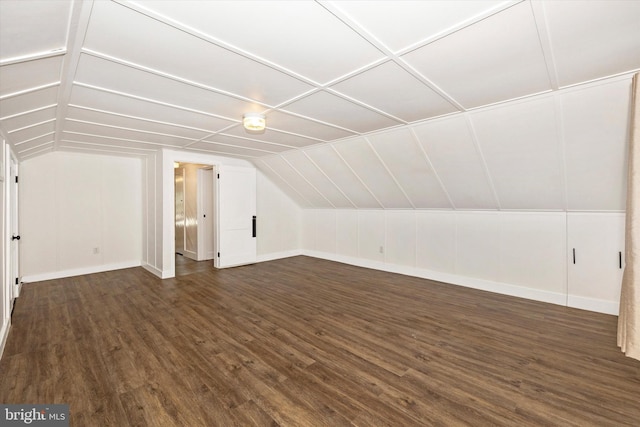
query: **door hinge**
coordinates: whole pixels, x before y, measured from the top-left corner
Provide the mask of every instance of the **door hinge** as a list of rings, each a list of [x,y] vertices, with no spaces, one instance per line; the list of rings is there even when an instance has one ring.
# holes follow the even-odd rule
[[[217,255],[218,258],[220,258],[220,252],[218,252]]]
[[[18,285],[19,285],[19,279],[17,276],[15,279],[15,284]]]
[[[220,174],[217,174],[217,179],[220,179]]]
[[[15,176],[15,183],[18,183],[19,181],[18,176]]]

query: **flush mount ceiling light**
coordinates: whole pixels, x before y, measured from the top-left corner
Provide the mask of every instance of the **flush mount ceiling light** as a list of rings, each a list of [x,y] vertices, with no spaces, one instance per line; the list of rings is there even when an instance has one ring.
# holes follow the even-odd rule
[[[243,125],[246,130],[253,132],[259,132],[264,130],[266,126],[266,120],[264,114],[256,113],[245,113],[243,116]]]

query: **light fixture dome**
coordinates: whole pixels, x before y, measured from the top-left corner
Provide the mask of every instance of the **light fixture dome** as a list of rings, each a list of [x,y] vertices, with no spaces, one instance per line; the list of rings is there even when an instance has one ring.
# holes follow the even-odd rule
[[[266,119],[264,114],[258,113],[245,113],[243,116],[243,125],[245,129],[249,131],[256,132],[263,131],[266,126]]]

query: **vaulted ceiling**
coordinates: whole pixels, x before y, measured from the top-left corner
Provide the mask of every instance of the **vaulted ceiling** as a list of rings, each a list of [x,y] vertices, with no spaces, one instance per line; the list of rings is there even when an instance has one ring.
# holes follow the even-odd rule
[[[64,150],[144,156],[165,147],[250,159],[303,206],[318,207],[567,210],[624,210],[624,170],[630,75],[640,68],[640,1],[22,1],[1,0],[0,5],[0,128],[21,160],[56,150]],[[268,128],[263,134],[248,134],[240,124],[243,113],[265,112]]]

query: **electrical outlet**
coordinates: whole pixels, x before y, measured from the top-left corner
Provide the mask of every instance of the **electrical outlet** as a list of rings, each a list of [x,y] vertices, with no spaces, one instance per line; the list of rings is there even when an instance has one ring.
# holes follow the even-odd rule
[[[94,247],[93,250],[93,254],[99,254],[99,247]]]

